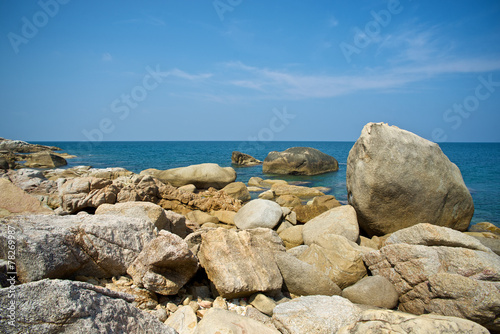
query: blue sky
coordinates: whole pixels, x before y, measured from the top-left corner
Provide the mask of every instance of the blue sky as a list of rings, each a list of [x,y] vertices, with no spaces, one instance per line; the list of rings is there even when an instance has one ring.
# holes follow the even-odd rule
[[[365,123],[382,121],[409,130],[434,141],[500,141],[500,1],[410,1],[287,1],[283,0],[149,1],[111,0],[107,1],[47,0],[35,1],[1,0],[0,8],[0,137],[32,141],[199,140],[292,140],[355,141]]]

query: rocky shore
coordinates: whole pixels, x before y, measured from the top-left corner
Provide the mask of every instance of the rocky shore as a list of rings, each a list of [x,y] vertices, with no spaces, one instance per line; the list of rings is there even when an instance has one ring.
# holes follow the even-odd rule
[[[279,180],[279,174],[314,175],[339,170],[336,159],[312,148],[291,148],[283,152],[271,152],[262,165],[274,177],[267,179],[252,177],[247,184],[237,182],[235,169],[214,164],[202,164],[167,170],[147,169],[138,174],[119,168],[97,169],[86,166],[63,169],[46,161],[57,162],[56,148],[0,139],[0,284],[0,326],[5,333],[286,333],[500,333],[500,229],[486,222],[468,228],[475,208],[459,170],[443,153],[438,145],[396,127],[381,123],[368,123],[349,154],[346,173],[348,204],[343,205],[324,188],[311,188]],[[262,163],[240,151],[232,154],[232,164],[254,166]],[[44,153],[44,168],[39,160],[35,170],[24,155]]]

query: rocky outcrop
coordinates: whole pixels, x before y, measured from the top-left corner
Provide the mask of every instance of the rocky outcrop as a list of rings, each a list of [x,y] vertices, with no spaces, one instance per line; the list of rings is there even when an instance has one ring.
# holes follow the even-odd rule
[[[462,231],[467,230],[474,211],[474,207],[470,193],[465,185],[458,167],[450,161],[437,145],[414,134],[383,123],[369,123],[363,129],[361,135],[350,151],[347,163],[347,178],[348,202],[356,209],[360,226],[371,235],[384,235],[423,222],[448,227]]]
[[[62,157],[56,154],[46,151],[42,151],[44,152],[33,153],[26,156],[26,161],[24,165],[30,168],[54,168],[67,165],[67,160]]]
[[[214,308],[207,312],[196,328],[193,334],[233,333],[248,333],[271,334],[280,334],[280,332],[272,329],[261,323],[248,317],[242,316],[229,311]]]
[[[341,328],[336,334],[356,334],[379,333],[423,334],[434,333],[439,334],[452,333],[469,334],[469,333],[486,334],[490,333],[487,329],[471,321],[454,317],[449,317],[432,314],[417,316],[401,312],[386,310],[365,310],[360,316],[357,322]]]
[[[31,213],[46,214],[53,214],[53,211],[47,207],[43,206],[41,202],[37,199],[11,183],[8,179],[0,178],[0,217],[3,217],[16,214],[27,214]]]
[[[317,217],[327,211],[328,211],[328,207],[321,205],[312,205],[314,204],[307,205],[303,205],[301,204],[294,207],[293,210],[296,213],[297,221],[303,224],[305,224],[316,217]]]
[[[274,196],[278,197],[284,195],[294,195],[300,198],[310,198],[325,195],[317,189],[301,186],[292,185],[280,183],[276,183],[271,186],[271,189],[274,194]]]
[[[337,296],[304,296],[279,305],[274,309],[273,320],[274,324],[282,333],[293,334],[315,333],[324,334],[336,333],[342,327],[356,322],[361,314],[361,310],[347,299]]]
[[[56,147],[33,144],[18,140],[12,140],[0,138],[0,151],[7,151],[15,153],[31,153],[45,151],[58,151],[62,149]]]
[[[304,226],[303,233],[304,243],[308,245],[312,244],[317,239],[326,234],[333,234],[345,236],[348,240],[355,242],[358,240],[359,234],[359,228],[356,216],[356,213],[353,207],[349,205],[336,207],[327,211],[307,222]]]
[[[251,198],[250,194],[245,184],[241,182],[234,182],[229,184],[222,189],[227,195],[235,199],[239,200],[243,202],[249,201]]]
[[[95,213],[97,215],[107,214],[108,215],[117,215],[126,217],[130,217],[148,220],[159,230],[165,229],[170,232],[172,229],[170,222],[165,214],[165,210],[158,205],[148,202],[126,202],[124,203],[118,203],[113,205],[109,204],[103,204],[98,207]]]
[[[234,222],[237,227],[241,229],[250,229],[262,227],[272,229],[278,224],[282,217],[283,213],[281,207],[276,203],[272,201],[261,199],[257,199],[251,201],[246,204],[238,211],[234,217]]]
[[[123,168],[116,167],[108,168],[91,168],[91,166],[77,166],[72,168],[62,169],[54,169],[43,171],[44,175],[47,179],[56,181],[61,178],[68,179],[80,177],[91,177],[102,178],[110,180],[114,180],[120,177],[125,176],[130,176],[134,175],[134,173]]]
[[[477,322],[494,331],[500,330],[500,257],[484,247],[475,239],[464,234],[458,239],[458,233],[447,228],[434,226],[430,230],[428,225],[422,224],[397,232],[386,241],[387,245],[379,250],[365,254],[364,259],[372,274],[384,276],[393,284],[400,296],[399,310],[415,314],[431,313],[464,318]],[[403,238],[404,234],[417,236]],[[415,243],[397,243],[402,241]]]
[[[313,199],[311,205],[325,206],[329,209],[330,209],[341,206],[341,203],[332,195],[326,195],[322,196],[318,196],[314,198]]]
[[[262,161],[259,160],[247,154],[242,153],[238,151],[234,151],[233,150],[231,160],[233,165],[234,164],[240,166],[254,166],[262,164]]]
[[[12,300],[9,296],[9,289],[0,289],[0,308],[3,312],[0,318],[0,325],[3,333],[66,333],[70,334],[99,333],[156,333],[173,334],[177,332],[162,323],[155,317],[129,304],[134,298],[128,294],[119,293],[87,283],[61,280],[45,280],[17,286],[15,291],[15,309],[13,313],[7,312]],[[12,318],[8,317],[12,313]]]
[[[338,163],[336,159],[316,149],[307,147],[293,147],[281,152],[271,151],[263,162],[263,172],[273,174],[309,175],[315,175],[338,170]]]
[[[198,268],[198,262],[196,258],[190,250],[187,244],[183,239],[176,235],[166,231],[160,231],[158,236],[146,245],[141,252],[128,268],[127,272],[133,279],[136,285],[163,295],[172,295],[177,293],[192,277],[196,272]]]
[[[198,254],[200,263],[207,273],[208,277],[212,282],[220,295],[229,298],[251,295],[256,292],[272,291],[281,289],[282,283],[282,278],[273,253],[285,250],[279,237],[275,232],[269,229],[262,228],[240,231],[219,228],[202,234],[202,242]]]
[[[156,228],[148,221],[136,218],[101,215],[96,216],[88,215],[66,216],[38,215],[6,217],[0,221],[0,258],[7,258],[8,250],[8,236],[12,235],[16,241],[16,262],[19,281],[23,283],[49,278],[70,278],[78,275],[98,277],[109,277],[125,274],[128,267],[139,254],[147,243],[156,237]]]
[[[166,170],[147,169],[141,172],[141,175],[150,175],[165,183],[169,183],[174,186],[178,187],[190,184],[194,185],[199,189],[207,189],[211,187],[218,189],[221,189],[230,183],[235,181],[236,177],[236,173],[232,167],[220,167],[219,165],[212,163],[206,163],[204,164],[200,164]]]
[[[395,288],[387,278],[378,275],[376,276],[369,276],[362,279],[355,284],[347,288],[342,291],[342,297],[349,299],[353,303],[366,305],[390,309],[394,308],[398,305],[399,296]]]

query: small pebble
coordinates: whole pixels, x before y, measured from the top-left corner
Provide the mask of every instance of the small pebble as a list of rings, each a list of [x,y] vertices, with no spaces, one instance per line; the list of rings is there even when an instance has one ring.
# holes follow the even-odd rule
[[[203,308],[205,309],[213,307],[212,306],[212,302],[203,300],[199,301],[198,300],[198,305]]]
[[[199,307],[200,307],[196,301],[192,301],[187,305],[190,306],[193,310],[194,312],[198,311]]]
[[[182,300],[182,305],[186,306],[189,305],[192,300],[193,296],[192,298],[192,295],[187,295],[183,301]]]
[[[227,302],[225,301],[223,297],[218,296],[214,301],[212,306],[215,308],[217,308],[227,310],[228,308]]]
[[[166,307],[169,312],[173,313],[177,311],[178,307],[177,305],[171,302],[168,302],[166,306]]]

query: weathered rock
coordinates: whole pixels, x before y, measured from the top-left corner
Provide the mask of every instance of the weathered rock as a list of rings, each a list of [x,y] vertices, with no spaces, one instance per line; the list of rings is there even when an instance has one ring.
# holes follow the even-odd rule
[[[336,159],[316,149],[307,147],[293,147],[281,152],[271,151],[263,162],[263,172],[266,173],[299,175],[315,175],[338,170],[338,163]]]
[[[326,206],[314,205],[302,205],[302,204],[293,208],[293,209],[296,214],[297,221],[303,224],[304,224],[327,211],[329,210]]]
[[[312,204],[314,205],[325,206],[329,209],[335,208],[336,207],[341,206],[341,203],[332,195],[326,195],[322,196],[318,196],[314,198]]]
[[[245,312],[245,316],[261,323],[272,329],[277,331],[277,330],[272,321],[272,318],[264,314],[258,310],[254,307],[250,306],[247,306]]]
[[[294,195],[300,198],[310,198],[324,195],[322,192],[314,188],[279,183],[275,183],[277,184],[272,185],[271,189],[277,197],[284,195]]]
[[[53,181],[48,180],[40,170],[25,168],[17,170],[9,170],[7,176],[12,182],[14,184],[25,191],[31,194],[50,194],[56,192],[58,189],[57,183]]]
[[[205,223],[212,223],[216,224],[220,221],[217,218],[212,215],[209,214],[199,210],[189,212],[186,216],[186,218],[201,225]]]
[[[279,233],[280,238],[282,239],[286,249],[290,249],[299,246],[303,244],[303,225],[296,225],[298,226],[293,226],[284,230]]]
[[[294,195],[283,195],[276,198],[276,201],[280,206],[285,207],[295,207],[301,205],[302,203],[299,197],[298,197]]]
[[[33,144],[18,140],[12,140],[8,139],[0,138],[0,151],[9,151],[15,153],[31,153],[43,151],[56,151],[61,149],[57,147],[40,145],[36,144]]]
[[[193,184],[199,189],[207,189],[210,187],[221,189],[230,183],[235,181],[236,177],[236,173],[232,167],[220,167],[219,165],[211,163],[194,165],[166,170],[147,169],[141,172],[141,175],[151,175],[156,178],[165,183],[169,183],[177,188],[188,184]]]
[[[232,312],[216,308],[214,308],[209,310],[198,324],[194,333],[197,334],[205,334],[224,333],[231,334],[248,333],[271,334],[280,334],[280,332],[272,329],[261,323],[248,317],[242,316]]]
[[[119,190],[113,183],[111,180],[89,177],[70,179],[60,188],[60,193],[62,201],[62,208],[66,211],[73,213],[89,207],[96,208],[104,203],[112,204],[116,203],[117,197]]]
[[[233,164],[240,166],[253,166],[262,164],[262,161],[259,160],[247,154],[242,153],[237,151],[233,151],[232,154],[231,160]]]
[[[67,179],[81,177],[88,177],[103,178],[109,180],[114,180],[121,177],[126,177],[131,176],[136,174],[123,168],[118,167],[106,168],[91,168],[91,166],[77,166],[72,168],[64,169],[55,169],[47,170],[43,172],[46,178],[50,180],[57,180],[61,178]]]
[[[63,158],[51,152],[47,151],[42,151],[44,152],[33,153],[26,156],[26,161],[25,166],[32,168],[54,168],[62,166],[67,165],[67,161]]]
[[[473,237],[480,242],[483,246],[487,247],[492,250],[495,254],[500,255],[500,237],[494,238],[490,237],[478,236],[473,235],[472,237]],[[495,234],[490,234],[490,236]]]
[[[361,315],[359,319],[356,323],[343,327],[336,333],[341,334],[361,334],[384,333],[419,334],[424,334],[433,333],[437,334],[454,333],[467,334],[471,333],[484,334],[490,333],[487,329],[471,321],[454,317],[449,317],[432,314],[417,316],[406,313],[388,310],[366,310]]]
[[[185,238],[186,237],[188,233],[186,221],[186,217],[182,215],[169,210],[164,210],[164,212],[168,222],[167,226],[170,226],[166,229],[173,233],[181,237],[181,238]]]
[[[133,285],[133,280],[127,276],[120,276],[118,279],[114,277],[112,278],[112,282],[105,284],[105,288],[118,292],[125,293],[131,295],[135,298],[132,304],[137,307],[144,310],[151,310],[155,309],[158,305],[158,299],[155,293],[145,289]],[[84,277],[79,276],[75,279],[79,279]],[[88,282],[90,280],[83,280]]]
[[[74,333],[78,334],[91,333],[156,333],[175,334],[175,330],[163,324],[155,317],[129,304],[134,298],[128,294],[119,293],[87,283],[61,280],[45,280],[20,285],[16,287],[16,309],[14,313],[15,320],[11,323],[5,311],[0,318],[0,325],[3,329],[3,333]],[[0,309],[7,310],[11,300],[8,289],[0,289]]]
[[[315,239],[308,249],[297,258],[312,265],[319,271],[326,273],[333,282],[343,289],[357,282],[366,275],[366,268],[363,262],[361,251],[351,245],[349,240],[340,235],[330,234],[326,234],[321,237]]]
[[[148,220],[160,230],[164,229],[171,231],[168,220],[163,209],[159,206],[155,204],[147,202],[126,202],[124,203],[118,203],[113,205],[109,204],[103,204],[98,207],[95,213],[97,215],[106,214],[137,218]]]
[[[250,200],[251,198],[250,194],[246,186],[243,182],[234,182],[229,184],[222,189],[227,195],[238,200],[240,200],[244,202]]]
[[[308,245],[312,244],[317,239],[323,235],[330,234],[342,235],[351,241],[356,242],[359,237],[359,227],[357,222],[356,213],[353,207],[349,205],[345,205],[331,209],[307,222],[304,226],[303,233],[304,243]]]
[[[276,203],[268,200],[257,199],[249,202],[240,209],[234,217],[234,221],[236,226],[241,229],[249,229],[263,227],[272,229],[278,224],[282,216],[282,211],[280,206]]]
[[[0,209],[3,209],[4,214],[0,213],[0,217],[15,214],[26,214],[30,213],[47,214],[53,214],[52,210],[42,205],[42,203],[37,199],[16,186],[6,179],[0,177]]]
[[[353,303],[373,306],[390,309],[394,308],[398,305],[399,296],[396,290],[392,284],[386,277],[376,275],[378,276],[369,276],[362,279],[355,284],[347,288],[342,291],[342,297],[349,299]]]
[[[1,156],[0,157],[0,169],[4,169],[6,170],[10,168],[10,164],[8,160],[5,157]]]
[[[193,309],[189,306],[182,306],[176,310],[167,320],[165,324],[171,327],[176,330],[180,334],[193,334],[195,330],[198,323],[197,317]]]
[[[258,198],[268,200],[273,200],[275,196],[274,192],[271,190],[267,190],[258,195]]]
[[[196,272],[198,268],[198,262],[196,258],[189,249],[188,245],[183,239],[176,235],[166,231],[160,231],[158,237],[149,242],[128,268],[127,272],[133,279],[135,284],[139,286],[163,295],[172,295],[177,293],[192,277]]]
[[[472,232],[490,232],[500,236],[500,227],[498,227],[491,223],[487,222],[482,222],[471,226],[470,227],[469,231]]]
[[[230,230],[219,228],[202,234],[202,242],[198,254],[200,264],[206,271],[208,276],[221,296],[231,298],[251,295],[256,292],[263,292],[281,289],[282,283],[282,278],[274,257],[274,252],[284,251],[281,239],[274,231],[262,228],[240,231]]]
[[[407,131],[381,123],[369,123],[364,128],[359,138],[349,153],[347,164],[347,186],[349,203],[356,209],[360,226],[371,235],[382,235],[423,222],[449,227],[462,231],[467,230],[474,211],[474,207],[470,193],[465,185],[458,167],[449,161],[438,145]]]
[[[234,218],[236,214],[237,213],[233,211],[221,210],[216,210],[218,211],[213,211],[211,214],[219,220],[219,222],[230,225],[235,225],[234,220]]]
[[[151,222],[135,218],[104,215],[79,215],[75,216],[31,215],[11,217],[0,220],[0,258],[7,258],[7,241],[8,235],[14,235],[16,242],[16,262],[19,281],[23,283],[49,278],[70,278],[77,275],[89,276],[101,278],[125,274],[127,268],[142,250],[144,245],[156,237],[156,229]]]
[[[308,249],[309,249],[309,246],[305,245],[301,245],[287,250],[287,254],[290,254],[296,257],[297,258],[302,254]]]
[[[249,299],[249,303],[262,313],[269,316],[272,316],[273,312],[273,310],[276,306],[276,302],[272,299],[261,293],[259,293],[252,295]]]
[[[185,185],[178,188],[178,190],[190,193],[194,193],[196,190],[196,186],[192,184],[187,184],[189,185]]]
[[[362,311],[347,299],[337,296],[304,296],[279,305],[274,309],[273,320],[274,324],[282,333],[295,334],[313,333],[324,334],[336,333],[340,328],[353,323],[357,321]]]
[[[288,291],[293,294],[298,296],[313,295],[324,295],[329,296],[342,294],[340,288],[325,274],[317,270],[311,265],[298,259],[294,256],[288,253],[276,253],[276,261],[283,277],[284,283]]]

